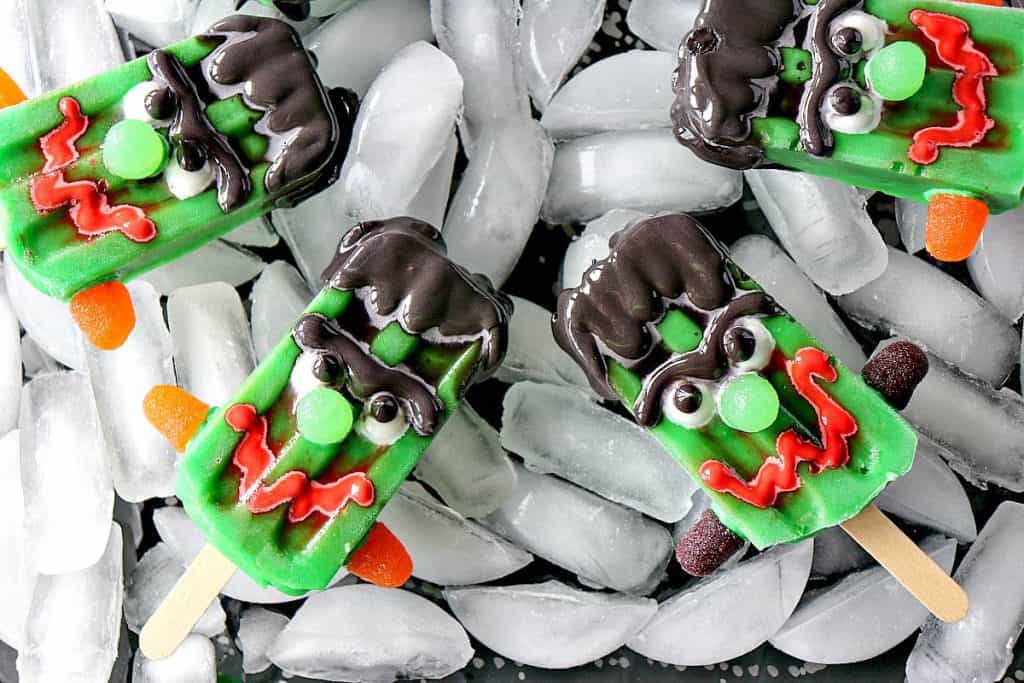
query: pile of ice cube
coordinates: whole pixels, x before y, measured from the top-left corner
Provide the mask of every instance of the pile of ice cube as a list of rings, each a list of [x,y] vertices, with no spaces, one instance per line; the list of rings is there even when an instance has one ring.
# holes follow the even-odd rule
[[[701,4],[694,0],[539,0],[313,0],[313,18],[296,24],[328,85],[348,85],[364,98],[351,151],[338,183],[304,205],[250,224],[130,285],[139,325],[123,349],[104,354],[82,343],[65,306],[37,294],[11,266],[3,266],[0,314],[0,642],[0,681],[215,681],[218,673],[253,674],[270,669],[321,681],[444,677],[471,664],[475,649],[538,668],[586,666],[626,647],[646,659],[681,667],[726,663],[768,643],[804,662],[838,664],[872,659],[922,629],[905,669],[909,681],[997,680],[1005,673],[1024,620],[1024,505],[1003,501],[979,534],[964,485],[1024,491],[1024,398],[1006,385],[1018,360],[1024,299],[1024,210],[994,219],[965,273],[955,277],[921,257],[923,211],[897,201],[888,245],[863,191],[784,171],[731,172],[702,163],[674,141],[668,117],[675,47]],[[669,565],[674,541],[699,518],[708,501],[649,435],[596,400],[578,368],[554,345],[545,307],[517,297],[509,356],[497,379],[506,385],[499,431],[468,406],[454,417],[381,517],[414,556],[415,582],[388,592],[339,575],[333,588],[296,600],[236,575],[172,658],[153,662],[134,652],[137,632],[204,542],[173,496],[175,454],[143,419],[140,399],[153,384],[177,382],[212,405],[225,401],[303,309],[341,233],[357,221],[408,213],[443,227],[452,257],[501,284],[544,263],[563,262],[559,278],[539,288],[545,304],[608,250],[608,236],[639,218],[663,211],[719,212],[744,198],[733,257],[854,370],[865,364],[864,340],[907,337],[927,349],[933,369],[904,413],[922,435],[915,467],[878,499],[947,571],[967,548],[956,573],[972,599],[967,621],[942,626],[839,531],[732,562],[710,578],[685,582]],[[0,63],[32,96],[114,66],[144,51],[176,41],[235,11],[236,0],[0,0]],[[583,227],[566,252],[542,252],[517,265],[530,237],[555,226]],[[283,16],[252,1],[243,11]],[[603,50],[590,48],[603,24]]]

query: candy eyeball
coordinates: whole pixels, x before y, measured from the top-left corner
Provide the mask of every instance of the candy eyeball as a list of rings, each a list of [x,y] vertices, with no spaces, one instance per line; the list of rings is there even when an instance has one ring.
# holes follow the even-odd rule
[[[146,81],[136,85],[127,92],[122,101],[123,114],[126,119],[145,121],[159,128],[169,126],[174,115],[177,106],[172,92],[166,87],[154,81]]]
[[[851,61],[872,53],[884,46],[886,27],[883,21],[862,11],[852,10],[839,15],[829,24],[829,42],[832,49],[836,54]]]
[[[744,372],[756,372],[766,367],[770,361],[775,348],[775,340],[759,318],[751,317],[745,317],[737,320],[735,324],[726,332],[723,338],[723,349],[731,366],[737,370]]]
[[[834,86],[826,93],[822,106],[822,117],[827,126],[834,131],[850,134],[862,134],[870,132],[878,126],[881,120],[882,107],[876,96],[850,83],[842,83]]]
[[[690,429],[697,429],[707,425],[716,414],[714,398],[706,384],[686,380],[682,380],[671,385],[663,395],[662,404],[662,410],[665,417],[670,421],[678,426]]]
[[[326,386],[336,386],[344,380],[344,371],[337,359],[330,355],[311,352],[304,352],[299,357],[294,365],[291,379],[292,386],[299,397],[304,396],[318,388]]]
[[[409,425],[402,408],[396,398],[390,394],[384,393],[377,393],[366,402],[362,418],[357,427],[358,432],[377,445],[385,446],[394,443],[405,433]]]
[[[183,168],[176,155],[172,154],[164,171],[164,178],[170,193],[180,200],[185,200],[198,195],[202,193],[211,186],[215,178],[215,171],[207,160],[196,171],[190,171]]]

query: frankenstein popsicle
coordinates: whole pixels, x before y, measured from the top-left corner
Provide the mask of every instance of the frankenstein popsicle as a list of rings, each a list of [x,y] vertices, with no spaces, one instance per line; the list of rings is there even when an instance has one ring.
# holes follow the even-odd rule
[[[835,178],[845,182],[930,204],[926,246],[936,258],[949,261],[966,259],[975,246],[990,211],[999,213],[1019,206],[1024,188],[1024,41],[1024,12],[993,2],[978,3],[931,0],[708,0],[681,45],[672,115],[678,140],[708,161],[740,169],[777,165]]]
[[[261,363],[228,405],[211,410],[175,387],[156,387],[147,398],[146,411],[151,421],[185,454],[180,464],[176,495],[218,553],[230,560],[226,580],[236,565],[258,582],[294,595],[326,587],[342,565],[365,579],[386,586],[402,585],[411,572],[411,561],[398,541],[375,518],[403,481],[471,384],[492,374],[504,357],[511,303],[482,276],[471,275],[448,259],[438,230],[408,217],[358,225],[343,237],[336,256],[323,275],[325,286],[273,352]]]
[[[208,32],[88,80],[0,112],[0,230],[10,258],[32,284],[48,295],[72,301],[72,310],[92,341],[105,348],[117,347],[130,332],[134,319],[125,289],[117,284],[182,254],[277,206],[291,206],[335,181],[348,144],[357,103],[351,92],[325,90],[298,38],[288,25],[272,19],[235,15],[216,24]]]
[[[714,239],[691,217],[669,214],[637,223],[612,237],[610,255],[587,270],[580,287],[561,292],[553,325],[556,341],[582,366],[596,392],[625,404],[711,497],[713,513],[729,530],[760,548],[804,539],[825,528],[858,518],[887,484],[910,470],[917,436],[881,396],[845,368],[734,265]]]

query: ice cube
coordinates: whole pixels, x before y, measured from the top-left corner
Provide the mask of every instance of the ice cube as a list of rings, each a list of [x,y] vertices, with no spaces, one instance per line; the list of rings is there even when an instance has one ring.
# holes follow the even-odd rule
[[[0,529],[0,605],[4,606],[0,611],[0,640],[17,649],[22,646],[23,629],[33,585],[36,579],[35,574],[27,564],[24,528],[24,500],[20,472],[19,433],[14,429],[0,439],[0,468],[5,473],[0,479],[0,518],[5,520]]]
[[[971,604],[967,616],[960,622],[945,624],[932,617],[927,620],[907,662],[906,670],[908,683],[959,683],[963,681],[999,681],[1014,658],[1014,646],[1024,626],[1024,584],[1020,580],[1020,559],[1024,549],[1024,505],[1004,501],[985,525],[972,547],[960,564],[954,577],[967,593]]]
[[[248,607],[241,614],[238,630],[237,641],[243,656],[243,671],[248,674],[260,673],[270,667],[271,663],[267,656],[267,651],[290,620],[287,616],[259,607]]]
[[[20,326],[4,284],[0,276],[0,398],[0,436],[17,427],[22,378],[22,351]],[[5,266],[0,262],[0,270]],[[14,268],[9,263],[6,268]]]
[[[498,433],[468,405],[463,404],[449,419],[424,453],[415,470],[415,475],[436,491],[448,506],[466,517],[477,518],[492,513],[508,499],[516,486],[516,475],[511,462],[500,445]]]
[[[468,663],[473,653],[468,637],[458,622],[429,600],[400,589],[389,589],[363,584],[335,588],[311,596],[301,607],[271,647],[268,656],[273,663],[289,674],[327,680],[391,681],[397,678],[441,678],[459,670]]]
[[[644,50],[634,50],[606,57],[584,69],[572,78],[556,93],[543,113],[541,123],[557,141],[604,132],[671,127],[670,111],[674,98],[672,87],[672,75],[678,62],[671,53]]]
[[[826,664],[841,664],[868,660],[890,650],[911,635],[927,619],[928,611],[884,568],[877,566],[851,574],[832,586],[807,592],[787,622],[769,641],[774,647],[794,657],[807,661]],[[947,573],[951,572],[956,552],[956,541],[933,535],[922,542],[920,547]]]
[[[184,572],[184,567],[166,543],[158,543],[145,553],[128,579],[124,604],[125,619],[130,630],[138,633],[170,592]],[[192,628],[192,632],[211,637],[218,635],[225,630],[226,615],[218,599],[215,599]]]
[[[844,294],[857,290],[885,273],[888,254],[883,240],[866,211],[866,201],[856,188],[831,179],[798,172],[775,170],[746,171],[746,178],[763,212],[783,245],[793,259],[815,284],[831,294]]]
[[[580,575],[591,583],[627,593],[644,593],[656,585],[662,576],[672,551],[671,534],[662,526],[634,511],[606,500],[552,476],[537,474],[517,465],[518,483],[513,495],[496,511],[482,520],[485,525],[538,556]]]
[[[306,34],[319,24],[319,20],[312,16],[306,20],[298,21],[289,20],[283,13],[276,9],[265,5],[257,0],[247,0],[239,10],[239,0],[200,0],[192,25],[191,34],[196,35],[204,32],[217,22],[231,15],[241,13],[251,15],[275,18],[289,23],[301,34]]]
[[[103,0],[23,0],[20,6],[25,14],[30,34],[35,79],[42,94],[118,67],[125,61],[116,29],[103,6]]]
[[[24,379],[28,380],[37,375],[55,372],[61,368],[60,364],[37,344],[31,336],[26,335],[21,338],[21,353],[24,372]]]
[[[1003,384],[1018,359],[1019,337],[1008,320],[997,309],[954,278],[921,259],[891,248],[887,268],[882,276],[856,291],[839,298],[837,303],[849,316],[867,327],[889,334],[904,336],[967,373],[996,386]]]
[[[113,351],[103,351],[87,343],[86,354],[91,386],[107,442],[115,489],[120,497],[131,502],[173,495],[176,457],[172,448],[157,430],[150,425],[143,412],[143,400],[150,389],[157,384],[174,384],[174,376],[170,337],[165,324],[159,294],[145,281],[136,281],[128,285],[136,313],[136,325],[125,344]]]
[[[510,119],[488,125],[480,129],[473,156],[449,208],[444,226],[444,235],[451,258],[471,271],[486,274],[495,285],[500,287],[512,272],[536,223],[546,191],[551,170],[554,148],[545,130],[533,119]]]
[[[267,248],[275,246],[280,242],[279,236],[274,232],[268,221],[263,218],[257,218],[249,221],[227,233],[223,238],[224,241],[237,245]]]
[[[168,295],[176,289],[213,282],[225,282],[233,286],[238,286],[250,281],[259,275],[265,265],[262,259],[249,250],[222,240],[215,240],[189,253],[168,262],[141,276],[150,283],[163,295]]]
[[[660,604],[656,616],[626,644],[637,653],[658,661],[685,666],[707,665],[726,661],[749,652],[766,641],[787,621],[800,599],[809,575],[812,559],[812,541],[807,540],[796,544],[777,546],[734,567],[701,580]]]
[[[737,264],[755,280],[818,340],[835,354],[852,372],[859,373],[866,361],[864,352],[818,288],[807,277],[791,258],[770,238],[760,235],[749,235],[741,238],[730,247],[730,255]]]
[[[108,520],[101,555],[89,567],[57,575],[40,576],[33,592],[26,622],[24,646],[20,649],[17,665],[21,683],[84,682],[102,682],[108,680],[117,655],[121,624],[122,588],[122,541],[120,528]],[[78,511],[60,510],[65,513]]]
[[[331,87],[346,87],[352,89],[361,97],[365,95],[371,83],[385,65],[404,47],[418,41],[432,42],[433,35],[430,21],[428,0],[374,0],[370,2],[358,2],[332,17],[309,34],[303,41],[317,59],[317,70],[325,84]]]
[[[902,199],[896,199],[896,222],[905,250],[909,253],[914,254],[925,249],[925,235],[928,211],[928,204]]]
[[[514,310],[509,328],[509,345],[505,359],[495,375],[502,382],[534,381],[573,387],[588,392],[592,392],[587,379],[577,364],[555,343],[551,329],[551,312],[535,303],[513,296]]]
[[[18,84],[27,97],[32,98],[41,94],[35,70],[35,58],[26,15],[23,5],[26,0],[2,0],[0,4],[0,63],[5,72]]]
[[[170,296],[167,305],[169,327],[174,349],[174,363],[179,385],[210,405],[222,405],[231,399],[236,390],[254,369],[255,362],[249,323],[237,291],[222,281],[175,290]]]
[[[473,636],[495,652],[516,662],[545,669],[564,669],[583,665],[606,656],[620,647],[651,619],[657,609],[657,603],[650,599],[579,590],[552,580],[539,584],[493,587],[469,587],[444,590],[444,596],[456,616]]]
[[[3,267],[6,292],[22,326],[30,337],[48,354],[64,365],[74,369],[85,369],[83,348],[78,328],[71,316],[68,304],[47,296],[37,290],[25,280],[24,276],[7,260]]]
[[[928,353],[930,370],[916,390],[909,404],[901,414],[940,447],[939,454],[948,460],[952,469],[973,483],[983,486],[986,481],[1014,491],[1024,491],[1024,397],[1008,389],[993,389],[990,385],[966,375]],[[889,344],[891,340],[881,344],[876,352]]]
[[[458,151],[458,141],[454,132],[450,136],[446,149],[409,205],[406,214],[436,227],[443,226],[452,188],[454,167]]]
[[[629,29],[646,43],[658,49],[676,53],[682,40],[691,29],[702,4],[700,0],[632,0],[626,19]]]
[[[604,497],[666,522],[676,522],[685,515],[696,487],[693,481],[664,448],[646,430],[594,403],[585,395],[571,388],[525,382],[514,385],[505,395],[500,442],[504,448],[521,456],[529,469],[541,473],[557,475]]]
[[[738,201],[742,192],[742,176],[739,172],[710,164],[699,159],[676,141],[670,129],[602,133],[565,142],[557,146],[548,190],[541,216],[549,223],[587,222],[619,207],[652,213],[663,211],[702,212],[724,208]]]
[[[192,634],[185,639],[169,657],[159,660],[149,660],[139,651],[135,657],[132,675],[132,683],[217,683],[217,665],[215,648],[210,639],[200,635]]]
[[[522,35],[522,55],[527,87],[538,109],[543,111],[562,82],[590,45],[592,39],[602,24],[606,0],[524,0],[521,27]]]
[[[522,11],[517,0],[431,0],[431,19],[434,33],[440,48],[453,59],[465,81],[465,109],[459,124],[462,141],[470,156],[482,131],[487,125],[505,118],[529,119],[530,109],[521,62],[521,48],[518,22]]]
[[[597,261],[606,258],[610,252],[609,240],[614,234],[639,221],[648,218],[650,214],[629,210],[613,209],[599,218],[589,222],[583,232],[568,247],[564,258],[562,272],[562,289],[578,287],[582,282],[584,273]]]
[[[105,0],[105,8],[119,27],[151,46],[159,48],[178,42],[187,38],[198,7],[198,0],[155,0],[142,4],[134,0]]]
[[[251,295],[251,317],[253,342],[257,359],[262,360],[277,346],[296,320],[312,299],[313,295],[300,274],[286,261],[275,261],[267,266],[253,287]]]
[[[1024,277],[1019,266],[1024,258],[1024,208],[990,217],[975,252],[968,258],[967,264],[972,279],[983,296],[989,301],[1009,320],[1018,321],[1024,313]]]
[[[82,373],[68,372],[39,376],[25,385],[20,414],[20,461],[25,500],[25,534],[32,541],[27,548],[31,563],[42,574],[59,574],[81,570],[93,564],[100,558],[108,541],[114,499],[106,447],[87,376]]]
[[[440,585],[466,585],[490,582],[514,572],[532,562],[532,556],[481,526],[468,520],[453,510],[439,503],[420,485],[414,482],[405,482],[381,513],[380,519],[403,543],[413,559],[413,576]]]
[[[814,547],[811,573],[811,577],[830,577],[849,573],[872,565],[875,561],[854,540],[839,527],[830,527],[825,529],[813,538]]]

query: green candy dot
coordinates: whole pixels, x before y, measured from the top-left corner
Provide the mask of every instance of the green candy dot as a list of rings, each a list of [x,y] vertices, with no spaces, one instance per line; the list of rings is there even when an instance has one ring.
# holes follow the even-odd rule
[[[727,384],[720,395],[718,405],[719,415],[729,427],[743,432],[754,433],[768,428],[774,423],[779,413],[780,403],[778,395],[771,383],[760,375],[751,373],[738,376]]]
[[[808,81],[812,75],[812,59],[809,52],[798,48],[782,47],[780,50],[782,59],[783,69],[780,74],[780,78],[787,83],[797,85]]]
[[[339,392],[325,387],[320,387],[305,395],[299,402],[296,409],[296,420],[299,433],[307,440],[317,444],[326,445],[336,444],[344,440],[352,428],[354,416],[351,405]]]
[[[917,44],[907,41],[899,41],[886,46],[871,58],[867,66],[867,77],[873,91],[882,98],[889,101],[902,101],[911,97],[921,89],[924,81],[927,64],[924,52]]]
[[[134,181],[151,177],[163,170],[168,158],[168,147],[165,139],[147,123],[139,120],[123,120],[111,127],[103,142],[103,162],[110,173]]]

